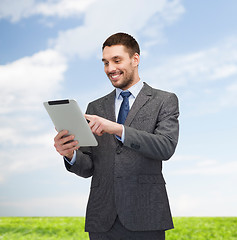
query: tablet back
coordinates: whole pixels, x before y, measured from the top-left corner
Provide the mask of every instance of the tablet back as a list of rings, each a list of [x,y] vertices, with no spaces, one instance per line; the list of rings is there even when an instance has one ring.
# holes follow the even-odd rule
[[[74,135],[76,140],[79,142],[79,146],[83,147],[84,146],[97,146],[98,144],[87,122],[76,101],[74,100],[58,100],[56,101],[51,101],[45,102],[43,103],[52,121],[58,132],[62,130],[67,130],[69,131],[69,135]]]

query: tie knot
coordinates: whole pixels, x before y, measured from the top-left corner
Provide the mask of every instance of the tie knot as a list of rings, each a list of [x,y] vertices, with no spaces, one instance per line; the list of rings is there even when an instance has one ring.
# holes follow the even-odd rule
[[[131,94],[131,92],[129,91],[123,91],[119,94],[124,98],[128,98]]]

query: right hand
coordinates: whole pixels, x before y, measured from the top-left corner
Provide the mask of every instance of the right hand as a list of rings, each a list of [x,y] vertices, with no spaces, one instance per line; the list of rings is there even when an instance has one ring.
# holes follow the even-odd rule
[[[68,135],[68,131],[67,130],[63,130],[59,132],[54,139],[54,146],[57,152],[61,155],[66,157],[70,160],[72,159],[74,152],[74,150],[78,150],[79,148],[79,146],[75,146],[78,144],[78,141],[74,141],[74,136],[72,135],[66,136]]]

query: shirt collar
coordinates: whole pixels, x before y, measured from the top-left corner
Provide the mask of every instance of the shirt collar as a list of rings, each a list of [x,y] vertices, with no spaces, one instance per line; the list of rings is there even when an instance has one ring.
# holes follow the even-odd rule
[[[141,80],[134,85],[128,89],[126,90],[129,91],[130,91],[132,96],[133,96],[135,99],[142,88],[143,87],[143,83]],[[120,95],[120,94],[123,90],[119,88],[116,88],[116,99],[119,99]]]

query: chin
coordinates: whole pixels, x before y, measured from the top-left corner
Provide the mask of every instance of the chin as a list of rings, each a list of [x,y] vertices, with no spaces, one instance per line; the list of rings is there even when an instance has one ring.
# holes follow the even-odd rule
[[[118,81],[114,81],[109,78],[112,84],[115,88],[119,88],[123,90],[124,90],[128,89],[131,84],[133,81],[132,79],[128,80],[120,79]]]
[[[124,85],[123,84],[118,82],[119,81],[114,82],[114,81],[110,79],[110,80],[112,84],[115,88],[120,88]]]
[[[123,85],[125,84],[117,83],[112,83],[112,85],[116,88],[124,89],[124,87],[127,87]]]

